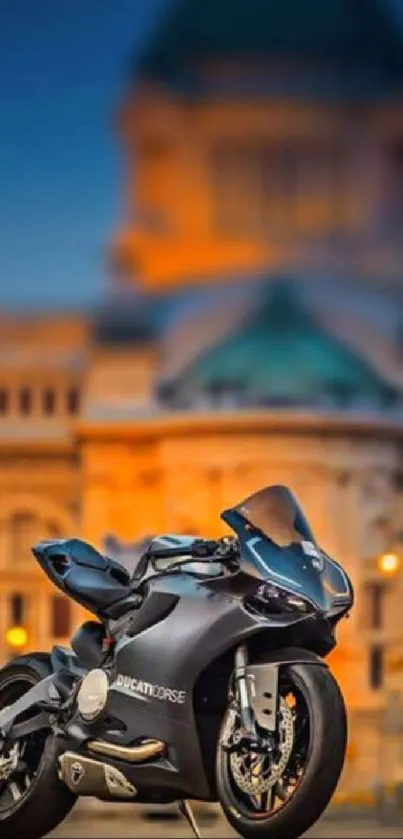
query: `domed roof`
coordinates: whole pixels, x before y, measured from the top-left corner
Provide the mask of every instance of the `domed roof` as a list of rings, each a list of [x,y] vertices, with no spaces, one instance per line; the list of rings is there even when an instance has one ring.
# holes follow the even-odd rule
[[[207,57],[242,56],[247,58],[271,55],[325,55],[338,61],[339,76],[342,65],[348,63],[348,72],[344,77],[343,92],[348,95],[348,81],[363,84],[363,75],[373,81],[379,68],[385,67],[384,80],[390,88],[395,66],[401,79],[401,46],[400,33],[390,4],[385,0],[327,0],[321,3],[315,0],[208,0],[168,0],[164,12],[159,18],[155,28],[148,37],[134,68],[141,76],[177,83],[184,77],[189,84],[193,78],[191,67]]]
[[[259,308],[231,334],[199,355],[171,385],[170,390],[181,397],[191,394],[204,393],[216,394],[230,393],[251,404],[293,404],[341,406],[364,405],[384,407],[398,402],[399,393],[374,370],[368,362],[324,330],[302,303],[292,287],[283,281],[266,290]]]

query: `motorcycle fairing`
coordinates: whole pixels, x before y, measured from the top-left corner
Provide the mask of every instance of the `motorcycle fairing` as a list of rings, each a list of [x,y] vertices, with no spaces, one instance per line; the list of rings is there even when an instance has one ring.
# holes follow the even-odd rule
[[[241,566],[246,574],[274,585],[286,592],[304,598],[317,610],[325,614],[352,604],[352,588],[347,576],[341,567],[320,549],[298,502],[289,488],[282,486],[272,486],[259,491],[234,507],[223,512],[222,518],[238,535],[241,551]]]
[[[115,655],[115,673],[107,713],[125,722],[127,730],[107,735],[109,741],[126,745],[144,736],[161,740],[167,744],[169,765],[160,762],[130,769],[132,782],[140,789],[142,783],[147,787],[151,782],[160,787],[179,790],[184,795],[208,800],[213,794],[207,773],[201,770],[203,763],[195,703],[199,683],[204,671],[226,653],[248,638],[270,628],[283,628],[307,620],[306,616],[287,614],[268,620],[249,613],[244,607],[240,598],[231,596],[191,577],[173,574],[150,581],[150,598],[159,596],[162,592],[182,595],[176,605],[165,618],[132,637],[125,636],[118,642]],[[228,673],[220,673],[217,678],[223,678],[223,697],[227,696],[229,674],[232,669],[232,658]],[[219,724],[222,709],[218,708],[218,714],[211,712],[211,726]]]
[[[327,613],[329,617],[349,611],[354,606],[354,590],[348,576],[340,564],[323,552],[323,560],[322,585],[326,595]]]
[[[278,632],[309,623],[312,617],[296,613],[280,614],[272,618],[263,618],[246,610],[240,592],[232,591],[235,579],[228,575],[226,592],[224,578],[201,581],[193,577],[172,573],[148,581],[149,592],[144,604],[161,601],[161,595],[171,596],[172,609],[155,615],[155,623],[132,635],[123,635],[117,643],[111,689],[109,695],[107,715],[122,722],[125,730],[114,730],[105,722],[89,727],[77,716],[70,726],[70,735],[76,748],[78,732],[80,742],[107,734],[108,741],[127,746],[146,737],[167,743],[167,756],[162,760],[140,765],[125,765],[125,773],[140,793],[157,787],[168,798],[184,797],[215,800],[214,772],[202,752],[201,743],[216,743],[227,698],[230,675],[233,669],[233,651],[240,644],[263,632],[267,650],[258,672],[258,692],[269,692],[273,685],[273,671],[268,669],[271,658],[278,662],[275,651],[270,644],[270,629],[278,640]],[[18,707],[17,703],[2,712],[2,720],[8,728],[14,724]],[[35,701],[44,702],[48,684],[44,681]],[[24,711],[34,699],[28,692],[24,697]],[[74,669],[75,662],[67,657],[66,669]],[[211,668],[215,669],[214,678],[210,683]],[[55,655],[60,667],[63,656]],[[49,696],[51,706],[58,700]],[[137,613],[141,619],[142,606]],[[58,670],[54,679],[61,677]]]
[[[212,775],[204,765],[200,739],[200,713],[196,711],[196,704],[203,706],[203,697],[198,696],[198,686],[205,670],[228,652],[230,657],[228,669],[222,673],[218,670],[213,692],[222,691],[222,701],[212,708],[207,704],[205,716],[210,727],[212,741],[216,742],[222,713],[226,703],[229,675],[233,667],[232,650],[246,638],[271,627],[286,627],[304,619],[297,615],[280,615],[274,620],[262,619],[247,612],[240,599],[210,588],[196,579],[184,575],[172,574],[149,581],[149,598],[160,599],[162,593],[178,597],[176,605],[165,617],[132,637],[125,635],[117,642],[112,689],[109,694],[108,717],[117,719],[125,725],[124,731],[108,731],[108,741],[126,746],[145,737],[158,739],[167,744],[167,758],[143,765],[125,767],[126,775],[138,789],[157,787],[173,797],[184,796],[209,800],[214,799]],[[0,716],[0,727],[10,730],[19,715],[40,702],[54,708],[61,699],[53,690],[52,676],[31,690],[9,708],[4,709]],[[82,729],[81,741],[104,734],[103,723],[96,727],[86,727],[77,716],[70,727],[76,739],[79,725]],[[66,666],[69,671],[74,664],[67,656]],[[64,657],[55,652],[58,666]],[[59,678],[59,670],[53,677]]]

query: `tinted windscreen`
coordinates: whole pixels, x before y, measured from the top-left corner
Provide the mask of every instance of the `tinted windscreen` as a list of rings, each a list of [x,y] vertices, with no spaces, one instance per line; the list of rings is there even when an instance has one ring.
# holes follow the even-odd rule
[[[298,503],[291,490],[284,486],[272,486],[261,490],[249,497],[234,508],[252,527],[258,530],[279,547],[285,547],[303,541],[315,543],[313,534]]]

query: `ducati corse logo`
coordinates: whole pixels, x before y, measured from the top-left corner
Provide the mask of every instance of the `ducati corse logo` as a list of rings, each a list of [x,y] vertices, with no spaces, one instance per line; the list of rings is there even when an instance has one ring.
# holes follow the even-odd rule
[[[137,679],[123,674],[118,674],[112,685],[112,688],[133,697],[143,701],[148,701],[152,699],[156,699],[176,704],[184,704],[186,700],[186,691],[172,688],[160,685],[156,685],[146,681]]]

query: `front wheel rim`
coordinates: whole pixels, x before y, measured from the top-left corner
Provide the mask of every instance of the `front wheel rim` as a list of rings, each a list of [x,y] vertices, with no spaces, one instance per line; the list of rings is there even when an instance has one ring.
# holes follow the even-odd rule
[[[312,718],[308,693],[303,683],[299,681],[295,674],[289,675],[284,674],[280,683],[280,695],[289,702],[293,703],[295,719],[297,723],[292,752],[286,768],[281,778],[269,787],[267,791],[256,796],[247,795],[236,783],[233,777],[228,753],[221,752],[221,759],[223,763],[225,783],[231,802],[231,809],[237,812],[237,816],[252,821],[266,820],[275,816],[285,807],[289,804],[305,775],[309,763],[312,744],[311,723]],[[263,757],[263,761],[267,761],[267,757]]]

